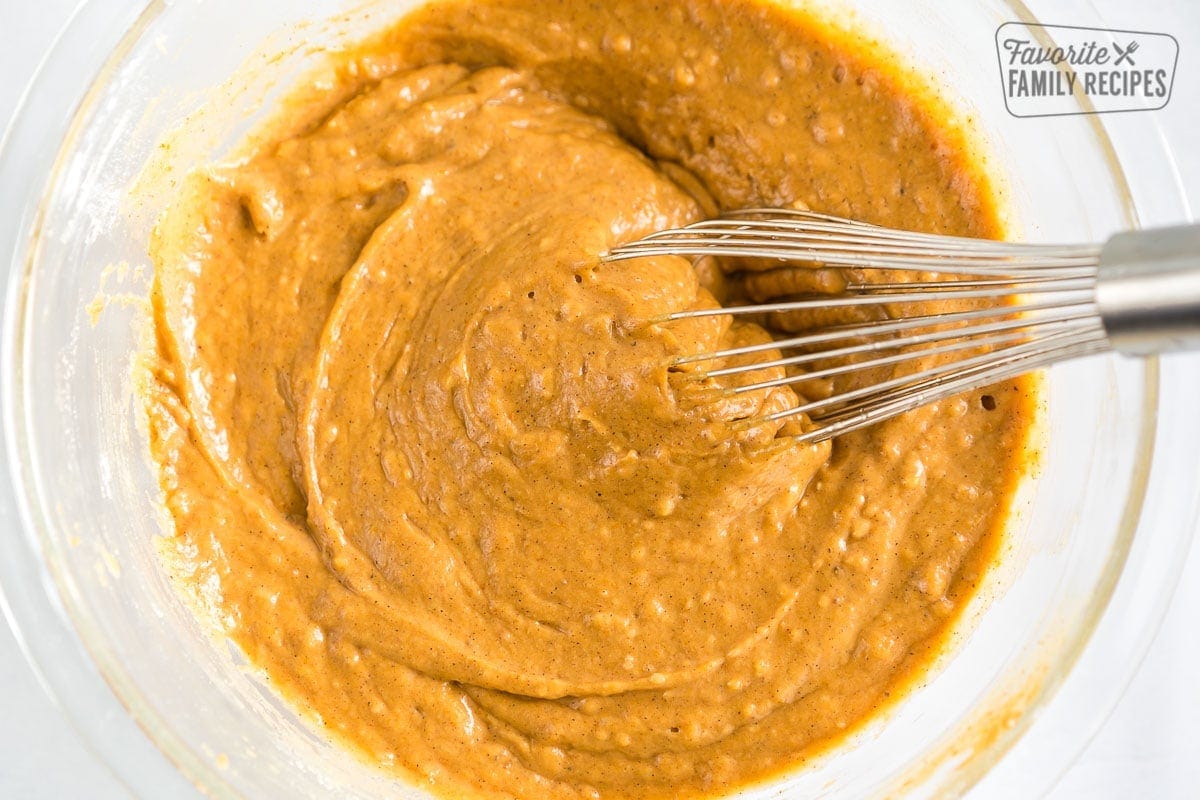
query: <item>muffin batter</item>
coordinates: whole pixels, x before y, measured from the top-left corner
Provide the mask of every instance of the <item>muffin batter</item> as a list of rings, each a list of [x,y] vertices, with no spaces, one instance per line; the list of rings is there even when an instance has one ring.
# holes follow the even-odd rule
[[[731,424],[800,403],[787,386],[725,399],[718,381],[667,367],[673,357],[768,340],[764,328],[723,318],[656,324],[661,314],[725,301],[733,291],[757,296],[828,290],[834,279],[723,265],[729,276],[672,257],[602,265],[596,256],[615,243],[702,218],[711,208],[793,204],[897,226],[985,237],[999,232],[984,180],[928,102],[909,96],[879,63],[794,13],[747,0],[698,0],[661,7],[635,2],[489,0],[429,5],[351,53],[293,97],[236,161],[194,172],[154,235],[156,368],[146,393],[152,451],[175,528],[163,549],[181,584],[287,698],[364,756],[442,794],[493,797],[682,797],[719,793],[801,762],[871,715],[918,677],[991,558],[1023,462],[1033,405],[1030,387],[1020,381],[940,404],[822,446],[796,446],[789,422],[745,429]],[[791,328],[829,320],[778,319]]]

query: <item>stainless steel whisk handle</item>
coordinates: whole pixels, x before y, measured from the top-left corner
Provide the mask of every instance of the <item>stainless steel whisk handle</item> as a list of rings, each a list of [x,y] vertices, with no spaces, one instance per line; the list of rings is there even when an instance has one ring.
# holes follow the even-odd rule
[[[1183,349],[1200,349],[1200,223],[1180,226],[1122,233],[1110,238],[1100,251],[1095,290],[1096,307],[1111,346],[1116,350],[1133,355],[1145,355]]]

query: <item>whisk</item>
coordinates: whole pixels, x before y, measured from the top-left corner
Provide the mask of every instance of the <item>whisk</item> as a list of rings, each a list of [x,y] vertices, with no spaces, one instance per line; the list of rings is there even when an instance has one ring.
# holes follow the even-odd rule
[[[1068,360],[1114,350],[1127,355],[1145,356],[1172,350],[1200,348],[1200,225],[1119,233],[1103,244],[1059,245],[1009,243],[901,231],[812,212],[783,209],[746,209],[677,229],[663,231],[611,249],[601,259],[614,261],[654,255],[716,256],[774,260],[784,268],[850,268],[866,275],[887,275],[879,270],[912,271],[913,281],[861,280],[835,295],[789,297],[771,303],[678,311],[655,321],[661,323],[714,315],[753,315],[852,307],[884,307],[892,314],[876,321],[817,329],[767,343],[680,357],[672,364],[711,378],[786,368],[784,376],[737,385],[726,391],[740,393],[855,374],[886,375],[883,379],[844,389],[744,423],[751,425],[805,414],[813,425],[796,438],[812,443],[860,429],[936,401]],[[965,310],[944,310],[947,301],[967,301]],[[907,373],[897,368],[907,363],[918,367]]]

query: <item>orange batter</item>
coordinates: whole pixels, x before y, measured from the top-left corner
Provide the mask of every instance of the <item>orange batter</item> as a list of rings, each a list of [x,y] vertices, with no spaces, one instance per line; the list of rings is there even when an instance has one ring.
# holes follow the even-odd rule
[[[365,757],[443,795],[483,797],[684,797],[722,793],[794,766],[872,715],[920,675],[992,557],[1022,468],[1034,406],[1029,384],[1015,382],[939,404],[822,446],[797,446],[783,423],[736,431],[732,423],[800,403],[786,386],[715,402],[716,382],[667,368],[672,357],[768,339],[763,327],[721,319],[649,324],[664,313],[727,301],[730,291],[761,295],[817,290],[776,274],[703,274],[678,257],[601,265],[597,254],[616,243],[703,217],[710,202],[725,208],[793,204],[895,226],[985,237],[999,232],[985,180],[929,102],[906,95],[884,65],[794,12],[748,0],[691,0],[679,3],[490,0],[431,4],[349,53],[294,97],[238,160],[196,170],[154,235],[157,374],[146,394],[154,457],[175,529],[164,550],[182,585],[289,700]]]

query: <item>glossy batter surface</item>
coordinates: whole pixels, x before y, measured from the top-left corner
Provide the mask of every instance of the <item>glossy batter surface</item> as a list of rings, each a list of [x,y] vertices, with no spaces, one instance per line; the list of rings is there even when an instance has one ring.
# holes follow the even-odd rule
[[[147,392],[152,450],[175,529],[163,549],[183,587],[287,697],[364,756],[438,792],[490,797],[681,797],[718,793],[800,762],[870,715],[918,676],[991,557],[1022,465],[1033,404],[1027,384],[1012,383],[931,407],[832,444],[796,446],[787,426],[731,426],[801,402],[788,386],[719,398],[722,382],[667,367],[673,357],[769,340],[764,328],[719,317],[684,323],[652,322],[667,312],[713,305],[732,291],[759,297],[836,288],[838,276],[702,270],[677,257],[600,265],[597,255],[612,244],[703,217],[711,208],[793,204],[904,227],[986,236],[998,232],[982,181],[953,137],[939,132],[937,118],[866,57],[784,10],[741,0],[703,0],[667,5],[499,0],[431,5],[349,54],[292,99],[238,161],[196,171],[155,233],[157,369]],[[810,318],[775,321],[789,328],[829,322]]]

